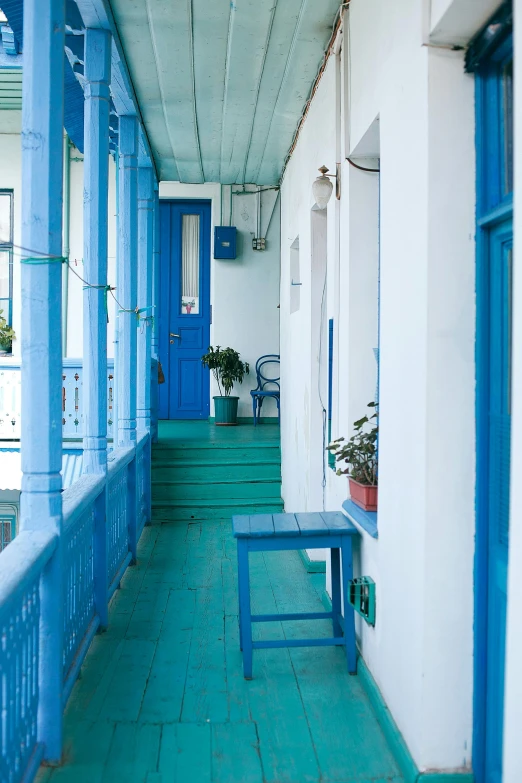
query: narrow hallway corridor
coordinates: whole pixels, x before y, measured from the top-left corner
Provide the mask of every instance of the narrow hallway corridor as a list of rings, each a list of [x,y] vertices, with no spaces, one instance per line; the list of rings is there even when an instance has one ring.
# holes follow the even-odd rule
[[[358,678],[348,676],[344,654],[341,648],[306,648],[255,651],[253,681],[244,681],[238,641],[236,549],[229,519],[164,521],[146,528],[141,538],[137,565],[127,571],[111,605],[109,630],[95,637],[66,710],[64,766],[56,769],[41,769],[38,782],[139,783],[338,783],[403,781]],[[325,574],[307,574],[297,552],[252,554],[252,591],[255,612],[320,611]],[[254,632],[273,639],[310,634],[310,622],[266,623]],[[330,635],[329,622],[314,622],[316,635]],[[219,434],[221,438],[237,438],[252,428]]]

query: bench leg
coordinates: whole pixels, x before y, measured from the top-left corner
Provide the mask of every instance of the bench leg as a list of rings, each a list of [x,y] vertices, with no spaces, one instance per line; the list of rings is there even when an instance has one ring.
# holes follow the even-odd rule
[[[244,650],[243,649],[242,626],[242,583],[240,577],[240,540],[237,543],[238,579],[238,614],[239,636],[239,641],[240,651]]]
[[[240,643],[243,655],[243,666],[245,679],[252,679],[252,630],[249,573],[249,555],[247,545],[247,541],[238,539],[238,574],[239,596],[240,638]]]
[[[331,548],[331,567],[332,589],[332,601],[333,623],[333,636],[338,637],[342,636],[342,629],[338,619],[341,612],[341,581],[340,558],[340,550],[336,548]]]
[[[342,560],[342,576],[344,607],[344,624],[345,646],[349,674],[356,674],[357,665],[356,660],[356,648],[354,611],[349,602],[349,583],[353,576],[352,549],[352,541],[350,536],[343,536],[342,548],[341,552]]]

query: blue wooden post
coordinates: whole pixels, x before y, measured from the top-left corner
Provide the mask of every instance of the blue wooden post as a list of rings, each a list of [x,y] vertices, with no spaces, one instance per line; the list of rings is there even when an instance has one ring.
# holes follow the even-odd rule
[[[118,317],[118,404],[118,423],[117,444],[121,447],[136,446],[136,394],[137,324],[137,179],[138,123],[136,116],[121,116],[119,123],[119,181],[118,246],[116,296],[121,307]],[[136,458],[129,463],[127,470],[127,511],[129,546],[132,557],[132,562],[136,562],[137,548]]]
[[[111,33],[101,29],[86,29],[85,34],[85,124],[84,192],[84,277],[93,287],[85,286],[83,306],[83,400],[84,404],[83,473],[107,474],[107,289],[108,213],[110,77],[111,71]],[[101,497],[96,509],[94,565],[95,603],[102,627],[108,626],[108,583],[106,517],[106,492]]]
[[[118,446],[133,446],[136,441],[136,383],[137,305],[137,165],[138,143],[138,122],[136,116],[121,116],[119,123],[119,192],[118,249],[116,295],[123,311],[118,313]]]
[[[152,166],[139,166],[138,173],[138,307],[144,311],[139,322],[137,356],[137,425],[138,429],[150,431],[151,421],[151,338],[153,329],[152,288],[154,195]]]
[[[114,362],[113,395],[113,444],[115,448],[118,441],[118,375],[119,367],[118,358],[119,326],[118,309],[115,302],[114,346],[113,350]],[[115,191],[116,213],[116,236],[119,238],[119,181],[120,177],[119,166],[119,151],[117,146],[114,153],[115,164]],[[116,275],[118,269],[119,247],[119,240],[117,238],[116,247]]]
[[[151,353],[153,360],[153,366],[151,384],[151,438],[152,442],[157,442],[158,438],[158,373],[159,351],[159,312],[160,290],[160,220],[159,197],[159,185],[155,183],[153,220],[154,224],[153,259],[153,270],[152,299],[154,319],[153,323]]]
[[[21,342],[22,420],[21,442],[22,471],[21,530],[37,531],[48,529],[56,531],[60,537],[57,548],[42,576],[40,593],[41,603],[39,658],[39,675],[38,740],[45,745],[45,759],[53,764],[60,760],[62,743],[63,631],[61,462],[62,452],[61,392],[62,386],[61,323],[63,156],[64,76],[64,38],[65,24],[63,0],[24,0],[24,65],[22,127],[22,246],[29,249],[21,266],[22,308]]]

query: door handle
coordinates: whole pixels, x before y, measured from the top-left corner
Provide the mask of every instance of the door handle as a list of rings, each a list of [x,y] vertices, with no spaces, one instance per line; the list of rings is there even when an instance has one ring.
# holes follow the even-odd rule
[[[179,334],[170,333],[170,337],[180,338],[181,340],[181,335]]]

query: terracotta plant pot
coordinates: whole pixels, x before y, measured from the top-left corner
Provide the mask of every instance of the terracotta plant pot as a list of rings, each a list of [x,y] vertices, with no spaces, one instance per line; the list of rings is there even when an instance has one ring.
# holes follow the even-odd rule
[[[377,511],[378,491],[378,487],[374,486],[364,485],[350,478],[349,483],[351,500],[365,511]]]

